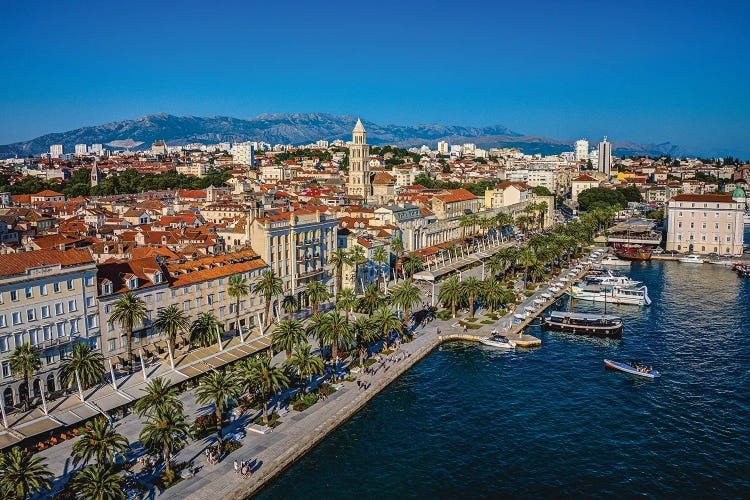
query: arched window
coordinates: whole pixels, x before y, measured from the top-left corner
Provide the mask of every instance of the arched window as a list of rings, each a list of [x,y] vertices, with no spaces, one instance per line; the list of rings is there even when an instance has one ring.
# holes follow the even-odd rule
[[[11,387],[7,387],[3,392],[4,404],[7,407],[11,407],[15,404],[14,403],[13,391]]]
[[[48,393],[52,393],[56,390],[55,386],[55,382],[53,374],[49,374],[47,377],[47,389]]]

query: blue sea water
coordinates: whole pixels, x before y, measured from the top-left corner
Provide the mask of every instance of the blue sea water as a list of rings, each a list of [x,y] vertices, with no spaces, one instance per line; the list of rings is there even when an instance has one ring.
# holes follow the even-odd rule
[[[648,285],[652,307],[609,306],[607,311],[622,315],[626,324],[622,340],[603,340],[542,331],[534,325],[528,331],[544,341],[539,349],[506,353],[472,343],[452,343],[439,348],[393,384],[261,493],[260,498],[450,498],[599,496],[710,497],[749,497],[750,487],[750,280],[738,278],[729,268],[655,261],[635,264],[628,275]],[[652,382],[604,369],[603,358],[620,360],[639,359],[664,373],[662,379]],[[568,306],[583,311],[602,310],[603,306],[575,302]]]

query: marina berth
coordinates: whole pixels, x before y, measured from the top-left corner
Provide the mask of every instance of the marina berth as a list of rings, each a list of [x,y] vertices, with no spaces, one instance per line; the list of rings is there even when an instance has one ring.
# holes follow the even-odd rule
[[[617,257],[612,256],[608,256],[601,260],[601,266],[606,267],[629,267],[633,264],[630,261],[621,259]]]
[[[555,331],[559,331],[568,333],[620,338],[622,334],[623,323],[620,317],[613,315],[590,314],[562,311],[553,311],[548,315],[542,317],[542,328]]]
[[[619,286],[614,286],[610,287],[598,284],[590,285],[583,283],[577,283],[571,287],[569,293],[571,297],[575,299],[616,304],[641,305],[650,305],[651,301],[648,295],[647,287],[643,286],[638,288],[634,288]]]
[[[691,255],[684,256],[677,259],[678,261],[682,263],[695,264],[703,264],[704,262],[703,258],[699,255],[695,254],[689,254]]]

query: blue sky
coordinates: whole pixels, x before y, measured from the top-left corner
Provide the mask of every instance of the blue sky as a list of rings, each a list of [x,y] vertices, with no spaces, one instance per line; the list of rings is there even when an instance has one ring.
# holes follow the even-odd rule
[[[705,154],[732,154],[750,158],[750,99],[747,92],[750,69],[750,1],[525,1],[418,1],[338,2],[287,1],[263,2],[63,2],[41,1],[5,3],[0,18],[0,144],[29,139],[41,134],[161,112],[174,114],[252,116],[265,112],[322,112],[354,114],[379,123],[501,124],[519,132],[563,139],[590,138],[655,143],[670,141]]]

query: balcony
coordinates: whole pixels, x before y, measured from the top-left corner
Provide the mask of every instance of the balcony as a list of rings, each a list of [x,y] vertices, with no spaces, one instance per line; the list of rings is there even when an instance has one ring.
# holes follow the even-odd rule
[[[47,350],[62,347],[72,342],[75,337],[67,336],[46,340],[40,343],[35,346],[42,350]]]

